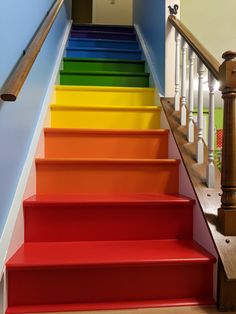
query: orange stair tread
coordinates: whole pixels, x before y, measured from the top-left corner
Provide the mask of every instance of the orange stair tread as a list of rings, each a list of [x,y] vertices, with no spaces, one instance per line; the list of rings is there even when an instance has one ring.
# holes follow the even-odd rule
[[[194,204],[195,201],[187,197],[181,195],[177,195],[156,193],[138,193],[114,194],[110,193],[108,194],[91,194],[65,195],[36,195],[32,196],[24,201],[24,206],[29,206],[36,203],[42,205],[46,204],[50,204],[55,205],[63,203],[70,204],[93,203],[110,203],[114,204],[129,203],[133,203],[137,204],[144,203],[155,203],[160,205],[163,204],[169,204],[170,206],[174,203],[183,204]]]
[[[165,135],[169,133],[169,130],[165,129],[159,129],[153,130],[155,129],[143,130],[138,130],[132,129],[134,130],[129,129],[125,130],[126,129],[83,129],[77,128],[79,129],[73,128],[45,128],[44,130],[45,134],[109,134],[113,135],[111,134],[127,135],[125,134],[132,135]]]
[[[178,165],[180,164],[180,160],[172,159],[115,159],[103,158],[98,159],[96,158],[37,158],[36,160],[36,164],[72,164],[70,165],[77,164],[129,164],[133,165],[137,164],[144,165],[148,164],[151,165],[151,164],[156,165],[161,164]]]

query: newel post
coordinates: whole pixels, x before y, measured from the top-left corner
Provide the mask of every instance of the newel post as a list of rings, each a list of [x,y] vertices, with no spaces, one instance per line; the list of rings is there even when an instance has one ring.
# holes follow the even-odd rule
[[[222,55],[225,60],[220,67],[220,82],[221,84],[220,89],[222,92],[222,97],[224,101],[224,110],[223,133],[222,162],[221,186],[222,188],[221,207],[218,212],[220,228],[222,233],[227,236],[236,235],[236,52],[228,51]]]

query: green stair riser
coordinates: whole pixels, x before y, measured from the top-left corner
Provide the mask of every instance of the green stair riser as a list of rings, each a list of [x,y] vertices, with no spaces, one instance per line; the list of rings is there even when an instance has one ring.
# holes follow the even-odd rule
[[[128,75],[130,76],[122,75],[98,75],[94,74],[88,75],[78,74],[74,75],[70,74],[62,74],[61,72],[60,79],[60,83],[63,85],[70,85],[93,86],[113,86],[136,87],[149,87],[149,76],[135,76]]]
[[[64,60],[63,63],[63,67],[65,71],[69,71],[73,72],[78,71],[103,71],[124,72],[131,72],[138,73],[145,72],[145,66],[144,62],[136,62],[138,63],[132,62],[127,62],[105,61],[100,61],[78,60],[74,61],[70,60]]]

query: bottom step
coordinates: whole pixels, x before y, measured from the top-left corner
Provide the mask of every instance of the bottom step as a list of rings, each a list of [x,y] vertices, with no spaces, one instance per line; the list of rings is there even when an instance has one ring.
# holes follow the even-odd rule
[[[153,308],[174,307],[187,306],[208,305],[212,305],[216,302],[211,298],[204,298],[200,299],[196,298],[187,298],[185,299],[180,299],[156,300],[135,301],[131,302],[121,302],[99,303],[94,303],[74,304],[52,305],[23,306],[8,307],[6,314],[17,314],[34,313],[63,312],[86,311],[109,310],[130,309]]]
[[[143,306],[149,307],[153,306],[168,305],[171,299],[175,299],[173,305],[183,305],[184,300],[195,300],[196,304],[202,300],[211,300],[213,292],[213,264],[216,260],[193,240],[154,240],[152,241],[109,241],[50,243],[28,243],[23,245],[7,264],[8,280],[8,294],[9,314],[16,307],[23,307],[26,313],[26,308],[35,307],[39,313],[40,307],[48,310],[59,311],[85,309],[101,309]]]

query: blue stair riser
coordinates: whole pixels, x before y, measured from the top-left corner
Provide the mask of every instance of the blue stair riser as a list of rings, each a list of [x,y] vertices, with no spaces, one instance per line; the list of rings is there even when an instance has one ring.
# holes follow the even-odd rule
[[[130,49],[132,50],[140,48],[138,42],[134,41],[114,41],[108,40],[82,39],[72,39],[72,37],[69,41],[68,45],[69,49],[71,47],[78,48],[82,47],[95,48],[105,48]]]
[[[81,38],[98,39],[102,39],[121,40],[136,40],[136,35],[134,34],[116,33],[102,32],[87,32],[81,31],[83,32],[77,31],[71,31],[71,37],[74,38]]]
[[[134,27],[116,26],[111,26],[93,25],[73,25],[72,28],[72,30],[95,31],[113,32],[123,33],[134,33]]]
[[[100,58],[111,59],[130,60],[141,60],[142,53],[140,52],[128,52],[108,51],[101,51],[97,50],[93,51],[86,50],[68,49],[67,47],[67,52],[66,56],[69,58]]]

